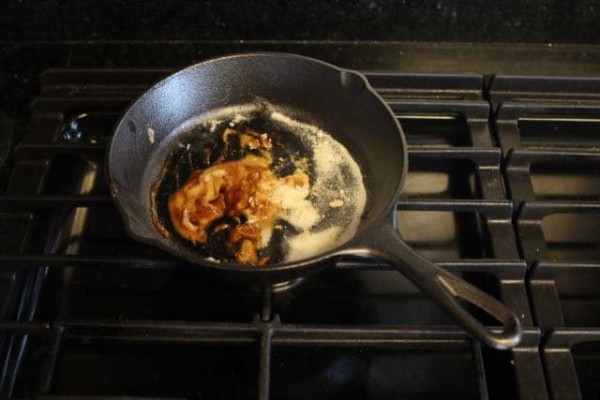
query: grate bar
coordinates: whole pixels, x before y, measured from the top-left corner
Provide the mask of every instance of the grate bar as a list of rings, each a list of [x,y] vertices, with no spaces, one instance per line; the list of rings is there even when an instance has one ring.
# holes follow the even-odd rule
[[[525,202],[521,208],[518,216],[520,220],[538,220],[550,214],[563,213],[600,213],[600,201],[580,201],[576,202],[562,201],[536,201],[534,202]]]
[[[575,101],[579,103],[588,102],[600,102],[600,79],[596,78],[562,77],[536,77],[514,76],[497,75],[493,79],[490,90],[491,94],[490,98],[495,109],[500,103],[508,101],[518,101],[526,103],[545,101],[560,101],[564,102]]]
[[[32,196],[4,196],[0,197],[0,211],[26,211],[34,209],[47,208],[91,207],[98,206],[112,206],[112,199],[107,195],[74,195],[70,196],[40,195]]]
[[[45,266],[52,267],[115,267],[140,268],[178,268],[187,266],[186,262],[166,256],[164,259],[156,258],[121,258],[117,257],[113,258],[93,257],[62,255],[20,254],[14,255],[0,254],[0,268],[21,268]]]
[[[481,213],[491,219],[511,219],[513,214],[513,206],[511,201],[503,200],[475,200],[437,199],[433,200],[425,199],[400,199],[397,208],[400,211],[443,211],[466,212],[474,212]]]
[[[433,115],[437,117],[441,115],[452,116],[463,116],[469,119],[483,119],[487,120],[489,115],[489,105],[485,102],[470,101],[452,102],[436,102],[413,100],[392,100],[387,103],[398,117],[405,114],[422,116],[426,118],[427,115]]]

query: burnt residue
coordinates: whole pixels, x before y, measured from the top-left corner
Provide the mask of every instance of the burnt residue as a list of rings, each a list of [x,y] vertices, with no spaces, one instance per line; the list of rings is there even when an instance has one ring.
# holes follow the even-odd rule
[[[231,257],[231,250],[227,243],[228,242],[228,238],[235,226],[241,223],[239,219],[228,217],[230,216],[224,216],[214,221],[206,230],[207,238],[206,246],[209,250],[210,255],[214,258],[219,259],[227,259]]]
[[[161,220],[158,216],[157,212],[156,201],[156,193],[158,192],[160,185],[160,180],[153,183],[151,187],[150,196],[150,202],[151,206],[150,210],[151,214],[151,218],[153,225],[158,232],[165,238],[170,238],[170,231],[166,229]],[[161,178],[164,172],[164,167],[162,172],[161,170]]]
[[[152,219],[155,227],[163,237],[169,237],[180,245],[204,256],[223,261],[234,261],[235,250],[227,245],[227,238],[233,228],[244,221],[227,217],[223,217],[213,222],[207,230],[207,243],[191,243],[176,232],[171,221],[168,206],[168,197],[187,181],[193,171],[207,168],[215,163],[238,160],[249,154],[260,155],[261,149],[253,149],[242,146],[239,135],[227,135],[225,142],[221,139],[226,129],[233,128],[238,132],[250,131],[267,134],[273,144],[270,150],[272,159],[271,170],[279,177],[287,176],[295,172],[299,164],[305,163],[303,170],[308,174],[311,186],[316,179],[314,167],[311,162],[313,154],[312,150],[303,144],[300,138],[292,132],[282,129],[281,125],[270,120],[267,112],[258,111],[241,121],[233,123],[233,119],[223,121],[211,127],[209,123],[195,125],[188,130],[179,134],[179,141],[175,141],[173,148],[166,160],[160,176],[151,189]],[[268,246],[258,252],[260,257],[268,257],[270,263],[280,262],[284,259],[283,248],[284,236],[298,232],[288,222],[277,220]]]
[[[283,250],[283,246],[286,237],[290,237],[299,233],[297,229],[285,220],[277,220],[274,225],[269,245],[267,248],[260,250],[259,256],[264,257],[268,257],[273,262],[279,262],[283,260],[285,256]]]
[[[113,182],[111,182],[109,186],[109,192],[111,196],[111,197],[116,198],[116,197],[118,193],[118,189],[117,185]]]

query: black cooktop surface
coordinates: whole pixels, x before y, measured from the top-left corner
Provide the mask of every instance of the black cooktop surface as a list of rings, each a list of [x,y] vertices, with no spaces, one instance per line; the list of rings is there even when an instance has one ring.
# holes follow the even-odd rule
[[[522,343],[515,350],[503,352],[488,349],[471,340],[447,315],[402,276],[376,260],[344,260],[313,277],[281,287],[249,288],[217,280],[199,268],[189,269],[165,253],[129,239],[109,196],[104,173],[105,147],[117,118],[134,98],[171,70],[65,70],[46,71],[26,119],[13,130],[13,145],[0,173],[1,355],[0,397],[75,396],[200,398],[343,399],[509,399],[599,399],[600,356],[600,79],[367,72],[369,81],[387,101],[405,130],[409,146],[409,173],[396,216],[399,231],[414,249],[508,304],[520,317],[525,329]]]

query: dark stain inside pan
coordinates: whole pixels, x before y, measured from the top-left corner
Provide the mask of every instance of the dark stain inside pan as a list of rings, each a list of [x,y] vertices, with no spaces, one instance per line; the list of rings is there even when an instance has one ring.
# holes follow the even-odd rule
[[[180,236],[175,230],[169,216],[168,205],[169,196],[185,183],[194,170],[206,168],[219,160],[228,161],[238,160],[248,154],[260,154],[260,150],[242,149],[238,135],[229,135],[227,145],[222,140],[223,131],[232,124],[232,119],[224,119],[213,127],[208,123],[199,122],[188,129],[179,133],[171,151],[165,162],[161,180],[155,187],[155,203],[158,222],[166,229],[174,240],[204,257],[210,257],[225,261],[233,261],[232,252],[226,244],[229,233],[236,224],[243,223],[243,220],[236,221],[227,216],[215,220],[207,230],[207,242],[203,244],[194,244]],[[234,129],[241,133],[248,128],[259,133],[267,133],[272,141],[273,147],[271,151],[273,161],[271,165],[272,172],[281,177],[292,174],[296,170],[295,161],[304,158],[309,160],[306,171],[312,185],[315,179],[315,169],[313,163],[313,151],[301,142],[299,137],[271,120],[266,112],[258,111],[246,116],[247,118],[234,124]],[[284,237],[298,233],[292,225],[282,219],[276,222],[282,229],[274,229],[268,246],[258,252],[260,257],[269,257],[269,265],[283,261],[283,243]],[[214,228],[227,222],[229,228],[213,232]]]

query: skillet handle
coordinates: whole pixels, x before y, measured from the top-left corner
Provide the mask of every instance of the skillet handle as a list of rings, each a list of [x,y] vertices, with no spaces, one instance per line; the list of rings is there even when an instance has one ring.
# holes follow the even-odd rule
[[[405,243],[396,229],[392,224],[384,224],[369,235],[361,236],[369,239],[361,241],[363,246],[350,246],[343,254],[360,256],[375,255],[385,260],[394,268],[400,272],[431,297],[457,320],[469,333],[489,346],[498,349],[506,349],[514,347],[521,341],[522,329],[518,317],[506,306],[491,296],[434,264],[417,253]],[[482,310],[500,322],[502,326],[502,331],[494,330],[484,325],[462,304],[457,300],[462,300]]]

